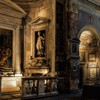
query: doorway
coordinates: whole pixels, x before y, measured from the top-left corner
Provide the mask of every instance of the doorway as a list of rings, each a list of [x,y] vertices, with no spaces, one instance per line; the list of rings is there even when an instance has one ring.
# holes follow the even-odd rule
[[[100,54],[99,51],[99,41],[97,35],[94,31],[87,29],[85,29],[85,30],[81,32],[80,36],[79,40],[80,39],[79,51],[80,61],[80,85],[79,85],[81,89],[84,84],[94,84],[98,82],[99,74],[99,64],[100,66],[99,61],[99,57],[100,59],[99,54]]]

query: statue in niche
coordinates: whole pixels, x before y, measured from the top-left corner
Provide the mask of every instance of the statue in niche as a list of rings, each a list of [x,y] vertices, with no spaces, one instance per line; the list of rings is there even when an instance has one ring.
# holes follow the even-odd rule
[[[45,50],[45,39],[44,35],[46,35],[44,33],[40,33],[40,30],[37,34],[36,47],[37,52],[36,53],[37,56],[40,57],[44,56]]]

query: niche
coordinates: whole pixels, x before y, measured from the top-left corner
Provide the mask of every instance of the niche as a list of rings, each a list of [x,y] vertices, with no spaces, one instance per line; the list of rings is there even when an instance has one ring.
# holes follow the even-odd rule
[[[0,28],[0,71],[5,71],[12,68],[12,37],[13,33],[12,35],[13,31],[11,30]]]

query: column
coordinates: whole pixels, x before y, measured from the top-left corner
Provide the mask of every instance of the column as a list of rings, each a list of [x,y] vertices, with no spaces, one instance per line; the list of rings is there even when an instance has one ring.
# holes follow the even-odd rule
[[[69,28],[69,34],[71,39],[74,38],[76,38],[78,34],[78,1],[76,0],[76,2],[72,0],[70,0],[69,4],[68,15],[69,20],[68,18],[69,24],[68,22]]]
[[[16,26],[15,33],[15,37],[16,49],[15,58],[16,56],[15,67],[15,72],[16,74],[20,74],[21,72],[21,52],[20,48],[21,50],[20,45],[21,47],[20,43],[21,45],[20,41],[21,43],[20,38],[20,26],[18,26],[17,28]]]
[[[50,54],[51,52],[50,56],[51,62],[51,71],[50,75],[53,76],[57,75],[56,74],[55,67],[55,60],[56,52],[55,54],[56,44],[56,39],[55,41],[56,33],[56,24],[55,26],[56,23],[56,16],[55,18],[56,14],[56,0],[52,0],[52,6],[53,12],[52,12],[54,17],[52,21],[54,23],[51,25],[55,25],[54,26],[52,29],[53,30],[51,35],[52,37],[53,35],[52,40],[50,47],[51,45],[50,49],[51,48]]]
[[[66,19],[67,17],[66,22],[68,22],[64,24],[66,24],[66,27],[68,27],[66,31],[66,40],[68,40],[67,43],[67,47],[68,49],[66,51],[67,65],[66,63],[67,72],[69,73],[67,77],[67,80],[69,81],[67,81],[69,85],[68,88],[69,91],[75,91],[77,90],[78,92],[79,87],[78,89],[79,79],[79,56],[78,52],[79,48],[78,50],[79,45],[79,41],[77,37],[78,37],[78,0],[68,0],[70,1],[66,1],[65,5],[66,5],[65,9],[66,13]],[[78,49],[73,52],[72,51],[73,49],[77,48],[75,49]]]

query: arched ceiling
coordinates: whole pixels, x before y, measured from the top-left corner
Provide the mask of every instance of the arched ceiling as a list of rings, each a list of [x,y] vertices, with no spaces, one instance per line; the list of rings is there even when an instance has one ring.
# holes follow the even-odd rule
[[[84,31],[83,31],[80,37],[80,48],[82,49],[86,48],[97,47],[97,39],[95,35],[92,31],[86,30]]]

